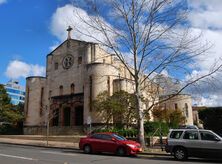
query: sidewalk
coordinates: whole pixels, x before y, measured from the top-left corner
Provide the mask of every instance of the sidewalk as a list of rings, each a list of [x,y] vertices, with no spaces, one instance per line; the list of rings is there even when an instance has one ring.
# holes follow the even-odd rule
[[[0,136],[0,143],[14,144],[19,145],[24,145],[35,146],[44,147],[61,148],[78,149],[79,149],[78,147],[78,143],[65,142],[53,141],[48,141],[48,147],[47,145],[47,141],[45,140],[37,140],[25,139],[5,138],[1,138]]]
[[[30,139],[23,139],[22,137],[15,138],[15,137],[10,138],[6,138],[6,136],[0,136],[0,143],[11,144],[20,145],[31,146],[46,147],[53,148],[70,149],[74,149],[79,150],[79,146],[77,142],[73,142],[57,141],[48,141],[48,147],[47,145],[47,141],[45,140],[37,140],[31,139],[33,137],[31,136],[27,137]],[[160,147],[149,147],[143,152],[139,154],[148,155],[160,155],[167,156],[168,154],[164,151],[161,150]],[[37,136],[32,136],[34,137],[36,137]]]

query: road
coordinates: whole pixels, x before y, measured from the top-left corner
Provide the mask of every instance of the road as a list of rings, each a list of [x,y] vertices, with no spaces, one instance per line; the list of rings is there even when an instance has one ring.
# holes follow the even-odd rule
[[[120,157],[112,155],[106,154],[83,154],[81,151],[77,150],[57,149],[26,146],[22,146],[7,144],[0,144],[0,164],[90,164],[136,164],[134,163],[143,164],[181,164],[181,162],[175,161],[172,157],[168,156],[160,156],[144,155],[140,155],[136,157]],[[197,164],[206,163],[222,163],[222,161],[217,161],[198,159],[191,159],[185,163],[193,163]]]

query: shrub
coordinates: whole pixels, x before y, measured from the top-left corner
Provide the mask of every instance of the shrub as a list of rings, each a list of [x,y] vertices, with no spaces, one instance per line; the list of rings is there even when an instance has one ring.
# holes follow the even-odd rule
[[[147,121],[149,122],[145,122],[144,127],[145,135],[150,136],[154,135],[155,132],[157,133],[155,135],[160,135],[160,129],[162,133],[162,135],[167,135],[169,131],[169,128],[167,124],[162,122],[151,122]],[[159,129],[158,131],[156,130]]]
[[[3,124],[5,125],[1,125],[0,128],[0,135],[13,135],[22,134],[22,133],[21,129],[15,126],[7,124]]]

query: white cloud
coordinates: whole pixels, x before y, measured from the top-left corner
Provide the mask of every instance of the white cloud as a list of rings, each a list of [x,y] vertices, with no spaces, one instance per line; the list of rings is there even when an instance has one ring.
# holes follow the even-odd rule
[[[188,5],[194,9],[195,10],[201,11],[206,10],[210,10],[210,11],[214,10],[219,11],[221,10],[222,6],[221,0],[188,0]]]
[[[221,19],[222,11],[222,5],[221,0],[188,0],[188,5],[192,10],[190,14],[189,15],[189,19],[193,27],[199,28],[202,29],[207,29],[211,28],[216,29],[222,29],[222,23]]]
[[[55,12],[52,17],[51,26],[51,30],[52,34],[56,36],[60,41],[64,41],[67,37],[67,32],[66,30],[69,25],[73,26],[72,37],[74,39],[82,40],[90,42],[102,42],[106,41],[106,40],[104,36],[100,31],[93,28],[88,25],[84,22],[95,25],[96,21],[94,21],[95,17],[88,15],[88,13],[84,10],[68,4],[62,7],[57,8]],[[112,28],[113,27],[104,20],[105,19],[100,18],[101,23],[105,26],[104,27]],[[114,38],[114,36],[111,32],[109,35],[110,38]]]
[[[204,97],[205,96],[192,99],[194,100],[194,105],[199,106],[204,106],[213,107],[222,106],[221,98],[222,96],[221,94],[212,94],[212,95]]]
[[[7,0],[0,0],[0,5],[7,2]]]
[[[188,5],[191,10],[189,14],[188,19],[193,29],[193,32],[196,33],[203,32],[203,41],[207,40],[207,41],[211,42],[213,46],[208,53],[207,56],[201,57],[197,57],[195,60],[195,64],[196,66],[193,71],[191,75],[186,77],[187,80],[193,77],[197,77],[207,73],[211,69],[215,62],[221,61],[222,55],[221,47],[222,29],[222,23],[221,19],[222,11],[222,5],[221,0],[188,0]],[[221,88],[222,77],[220,71],[213,76],[213,78],[209,78],[203,82],[198,83],[198,86],[197,86],[202,93],[197,99],[194,99],[194,103],[198,105],[213,106],[222,106],[222,100],[221,102],[222,92],[222,86]],[[196,94],[197,92],[192,93]]]
[[[12,61],[8,64],[8,65],[5,73],[7,77],[11,78],[12,79],[17,79],[21,77],[25,78],[29,76],[44,76],[45,74],[45,67],[43,66],[38,65],[28,64],[22,61],[16,60]]]

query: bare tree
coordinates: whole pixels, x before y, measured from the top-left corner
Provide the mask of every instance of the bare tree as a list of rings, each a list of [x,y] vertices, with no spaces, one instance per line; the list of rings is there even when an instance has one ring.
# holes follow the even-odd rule
[[[48,147],[48,142],[50,127],[50,122],[56,117],[57,117],[59,113],[57,113],[57,110],[53,110],[47,107],[48,106],[43,106],[41,109],[42,113],[41,114],[40,120],[42,123],[43,124],[46,126],[46,144]]]
[[[147,81],[151,82],[152,84],[156,82],[155,77],[163,71],[167,71],[171,75],[180,79],[184,79],[181,87],[171,96],[170,96],[165,100],[157,101],[160,93],[160,89],[154,89],[152,95],[153,100],[149,100],[150,104],[146,111],[151,110],[154,106],[175,96],[191,85],[194,84],[203,79],[207,80],[215,73],[221,69],[221,65],[218,61],[209,71],[204,74],[196,76],[191,76],[192,71],[191,66],[195,66],[195,59],[201,55],[205,55],[211,46],[208,42],[201,42],[201,34],[195,34],[189,27],[187,21],[187,13],[188,11],[185,5],[185,1],[157,0],[84,0],[85,3],[77,1],[72,4],[77,8],[81,8],[87,11],[90,16],[86,17],[77,12],[80,10],[74,11],[75,16],[78,16],[84,25],[85,29],[80,29],[73,23],[75,30],[83,35],[91,38],[104,47],[118,58],[126,68],[133,78],[135,86],[136,106],[138,117],[139,140],[142,145],[145,146],[144,134],[144,111],[142,101],[143,97],[144,85]],[[97,36],[90,32],[92,30],[97,34],[99,33],[102,38]],[[187,81],[185,76],[190,76],[190,77]]]

